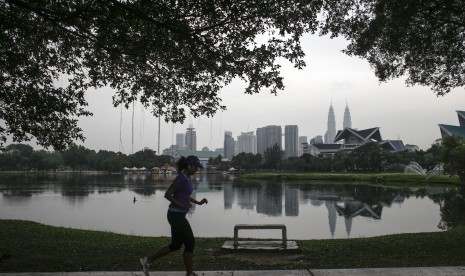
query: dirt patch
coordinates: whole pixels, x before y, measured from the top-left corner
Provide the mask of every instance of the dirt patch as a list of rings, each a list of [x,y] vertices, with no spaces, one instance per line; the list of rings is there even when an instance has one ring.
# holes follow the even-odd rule
[[[242,261],[249,262],[258,265],[282,265],[299,264],[304,261],[304,256],[300,254],[275,251],[237,251],[223,255],[224,258],[232,259]]]

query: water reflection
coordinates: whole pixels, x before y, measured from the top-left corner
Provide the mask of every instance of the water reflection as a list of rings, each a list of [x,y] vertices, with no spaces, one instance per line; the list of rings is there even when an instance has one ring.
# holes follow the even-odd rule
[[[465,188],[447,187],[424,187],[395,189],[384,186],[297,183],[289,184],[272,181],[244,181],[233,175],[209,175],[197,174],[194,181],[196,188],[195,192],[200,196],[210,198],[208,208],[193,209],[190,215],[200,236],[230,236],[230,232],[235,223],[283,223],[287,225],[290,234],[297,238],[310,238],[371,236],[405,232],[438,231],[459,225],[465,225]],[[141,218],[139,214],[143,208],[157,212],[156,216],[164,219],[167,204],[163,197],[164,192],[170,185],[175,175],[89,175],[69,174],[67,175],[33,176],[14,176],[0,177],[0,218],[31,219],[52,224],[66,225],[63,221],[75,215],[75,211],[82,215],[82,223],[78,228],[109,230],[117,232],[150,235],[154,232],[141,232],[137,229],[153,229],[154,225],[145,225],[147,219]],[[134,226],[127,226],[128,222],[100,221],[99,216],[116,215],[111,213],[112,209],[118,209],[119,215],[131,221]],[[47,217],[50,208],[60,210],[53,219]],[[169,235],[166,229],[156,228],[157,235]],[[73,221],[69,226],[74,227],[80,221]],[[155,224],[159,224],[149,217],[148,222]],[[59,200],[53,195],[59,195]]]

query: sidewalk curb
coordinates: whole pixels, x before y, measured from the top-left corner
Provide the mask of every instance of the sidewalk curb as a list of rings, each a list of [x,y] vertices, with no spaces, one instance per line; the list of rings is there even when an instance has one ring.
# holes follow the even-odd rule
[[[276,276],[286,275],[293,276],[377,276],[409,276],[413,275],[418,276],[465,276],[465,266],[448,266],[446,267],[423,267],[401,268],[370,268],[348,269],[326,269],[304,270],[248,270],[220,271],[197,271],[196,273],[200,276],[249,276],[256,275],[263,276],[267,275]],[[0,276],[144,276],[142,271],[104,271],[102,272],[34,272],[12,273],[0,273]],[[186,272],[180,271],[154,271],[149,273],[152,276],[184,276]]]

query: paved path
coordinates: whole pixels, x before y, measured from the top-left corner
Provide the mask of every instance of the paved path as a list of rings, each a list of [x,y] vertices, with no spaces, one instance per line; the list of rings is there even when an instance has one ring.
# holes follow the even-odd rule
[[[350,269],[335,269],[295,270],[271,270],[243,271],[239,270],[235,271],[197,271],[198,276],[250,276],[254,275],[263,276],[267,275],[274,276],[288,275],[293,276],[408,276],[412,275],[417,276],[465,276],[465,266],[458,267],[429,267],[407,268],[372,268]],[[0,273],[0,276],[87,276],[144,276],[140,270],[133,272],[63,272],[45,273]],[[184,276],[185,272],[175,271],[177,272],[158,272],[154,271],[149,273],[152,276]]]

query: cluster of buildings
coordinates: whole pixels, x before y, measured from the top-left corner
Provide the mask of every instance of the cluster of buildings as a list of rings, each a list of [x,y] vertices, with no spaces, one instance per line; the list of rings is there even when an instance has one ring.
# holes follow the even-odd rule
[[[309,140],[307,136],[299,136],[299,129],[297,125],[285,125],[284,127],[277,125],[270,125],[258,128],[254,131],[247,132],[243,132],[234,139],[232,131],[225,131],[224,136],[224,147],[212,151],[205,146],[200,152],[197,148],[197,138],[195,129],[191,124],[185,133],[176,133],[176,144],[166,149],[161,153],[165,155],[170,155],[176,158],[180,156],[186,156],[192,154],[197,155],[202,162],[206,163],[210,157],[216,158],[220,155],[227,160],[240,153],[264,154],[267,149],[277,144],[285,152],[285,158],[298,157],[307,153],[315,156],[322,155],[331,155],[341,150],[352,150],[368,142],[373,141],[377,142],[380,146],[394,152],[407,150],[414,151],[420,149],[415,145],[404,145],[403,140],[383,140],[380,132],[380,128],[376,127],[360,130],[352,127],[352,123],[351,116],[348,104],[346,104],[343,120],[343,126],[342,130],[336,130],[336,121],[333,107],[331,102],[328,113],[327,124],[327,130],[324,136],[319,135],[314,137]]]

